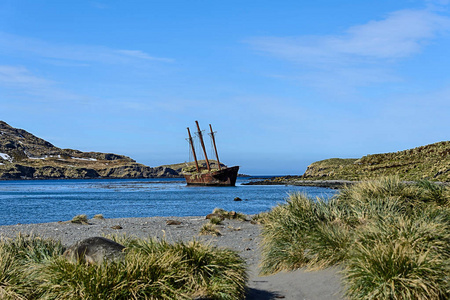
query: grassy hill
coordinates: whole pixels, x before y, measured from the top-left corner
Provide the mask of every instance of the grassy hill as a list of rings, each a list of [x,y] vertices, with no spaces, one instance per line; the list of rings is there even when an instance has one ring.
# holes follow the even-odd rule
[[[301,177],[302,179],[315,180],[359,180],[394,175],[403,180],[420,180],[425,179],[429,180],[446,182],[450,181],[450,140],[393,153],[389,153],[369,155],[363,157],[359,159],[346,159],[332,158],[312,163]]]

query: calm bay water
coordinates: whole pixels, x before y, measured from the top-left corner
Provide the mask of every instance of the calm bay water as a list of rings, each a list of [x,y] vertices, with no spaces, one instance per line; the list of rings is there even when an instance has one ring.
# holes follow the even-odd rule
[[[75,215],[84,214],[91,218],[96,214],[102,214],[107,218],[138,217],[167,216],[201,216],[211,213],[214,208],[218,207],[228,210],[232,210],[248,214],[255,214],[267,210],[279,203],[283,203],[290,192],[302,192],[314,198],[318,196],[326,199],[335,194],[335,190],[325,188],[286,186],[274,186],[242,185],[242,183],[249,182],[249,178],[239,178],[235,187],[198,187],[186,186],[184,179],[114,179],[92,180],[44,180],[22,181],[0,181],[0,225],[53,222],[71,220]],[[244,201],[233,201],[235,197],[240,197]]]

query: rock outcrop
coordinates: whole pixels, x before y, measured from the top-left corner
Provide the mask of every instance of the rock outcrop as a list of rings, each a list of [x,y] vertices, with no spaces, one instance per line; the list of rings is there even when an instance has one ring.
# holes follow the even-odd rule
[[[181,174],[167,166],[157,167],[153,168],[139,163],[127,156],[110,153],[92,152],[84,152],[72,149],[62,149],[55,146],[49,142],[37,137],[30,133],[22,129],[17,129],[10,126],[6,123],[0,120],[0,179],[56,179],[65,178],[69,179],[90,178],[142,178],[165,177],[180,177]]]

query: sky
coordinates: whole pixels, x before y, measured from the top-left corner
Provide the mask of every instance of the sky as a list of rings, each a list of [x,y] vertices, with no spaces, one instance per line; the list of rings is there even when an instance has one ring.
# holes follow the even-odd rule
[[[17,128],[22,128],[62,148],[123,154],[152,167],[189,160],[186,126],[195,132],[195,119],[204,130],[211,123],[215,131],[220,160],[228,165],[239,165],[241,173],[253,175],[301,175],[312,162],[329,158],[357,158],[370,154],[400,151],[449,139],[450,115],[450,1],[442,0],[290,1],[197,1],[120,1],[0,0],[0,119]]]

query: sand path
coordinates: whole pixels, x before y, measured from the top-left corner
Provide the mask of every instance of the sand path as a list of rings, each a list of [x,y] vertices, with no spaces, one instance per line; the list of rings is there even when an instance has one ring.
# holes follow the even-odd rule
[[[306,299],[310,300],[343,299],[343,292],[337,268],[311,272],[300,270],[292,272],[283,272],[269,276],[258,276],[259,271],[258,264],[260,257],[260,225],[253,224],[236,220],[225,220],[219,228],[222,236],[199,236],[198,234],[203,223],[207,222],[204,217],[152,217],[150,218],[95,219],[89,220],[90,225],[67,223],[20,224],[8,226],[0,226],[0,238],[15,237],[19,232],[23,234],[35,234],[43,237],[61,240],[64,245],[68,246],[79,240],[94,236],[103,236],[113,234],[123,234],[140,238],[152,237],[165,238],[170,241],[188,241],[194,239],[210,243],[219,247],[225,247],[238,251],[248,264],[249,278],[248,285],[249,289],[247,299],[256,300],[283,299],[301,300]],[[181,221],[180,225],[167,225],[166,220],[172,220]],[[120,226],[121,229],[112,229],[113,226]]]

